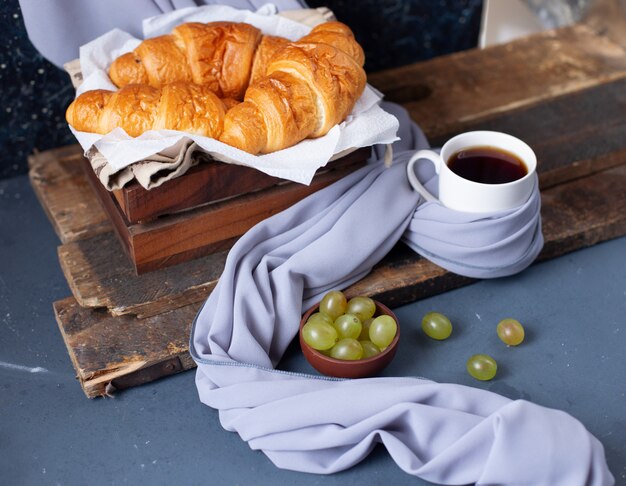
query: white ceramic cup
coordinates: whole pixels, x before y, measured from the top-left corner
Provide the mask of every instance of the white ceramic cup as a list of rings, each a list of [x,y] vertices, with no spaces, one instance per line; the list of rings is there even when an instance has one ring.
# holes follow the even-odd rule
[[[474,131],[460,134],[452,138],[444,144],[440,154],[430,150],[420,150],[413,155],[407,166],[407,173],[410,185],[428,201],[437,199],[427,191],[417,178],[413,169],[414,164],[420,159],[427,159],[434,163],[436,172],[439,176],[438,185],[438,198],[441,204],[451,209],[466,212],[477,213],[503,211],[520,206],[526,202],[533,191],[537,159],[532,149],[522,140],[504,133],[489,131]],[[490,184],[475,182],[459,176],[448,167],[447,162],[454,153],[474,147],[493,147],[513,154],[523,161],[527,169],[527,173],[524,177],[508,183]]]

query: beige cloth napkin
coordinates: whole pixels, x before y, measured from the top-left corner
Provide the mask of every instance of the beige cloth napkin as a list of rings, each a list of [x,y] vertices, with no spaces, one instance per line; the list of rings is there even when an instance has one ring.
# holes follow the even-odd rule
[[[148,190],[159,186],[165,182],[183,174],[207,157],[203,151],[192,140],[181,140],[179,143],[163,151],[131,165],[120,170],[114,169],[97,149],[93,148],[85,153],[95,173],[105,188],[110,191],[119,189],[134,179],[143,187]],[[284,11],[278,14],[311,27],[336,18],[328,8],[322,7],[321,8]],[[70,76],[72,83],[76,89],[83,81],[79,59],[64,64],[64,68]]]

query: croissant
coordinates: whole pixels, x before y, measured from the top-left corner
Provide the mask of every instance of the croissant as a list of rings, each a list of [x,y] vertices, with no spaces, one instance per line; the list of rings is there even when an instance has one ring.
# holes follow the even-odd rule
[[[133,137],[139,136],[146,131],[154,129],[165,129],[178,130],[214,138],[218,137],[222,131],[226,108],[232,105],[230,100],[220,100],[208,86],[181,82],[177,82],[157,88],[144,84],[128,85],[117,91],[99,90],[87,91],[76,98],[67,109],[66,118],[69,124],[77,130],[102,134],[108,133],[116,127],[120,127]]]
[[[249,83],[250,84],[256,81],[265,75],[268,64],[272,57],[283,48],[287,46],[290,42],[288,39],[277,36],[264,35],[256,50],[252,67]]]
[[[184,81],[209,85],[218,96],[241,100],[248,85],[264,75],[269,61],[278,50],[290,43],[287,39],[276,36],[262,35],[260,30],[249,24],[232,22],[213,22],[205,24],[192,22],[182,24],[174,28],[171,34],[144,40],[136,49],[117,58],[109,67],[109,77],[118,88],[131,84],[147,84],[158,87],[171,82]],[[321,30],[312,32],[303,38],[312,43],[328,43],[330,36],[335,47],[349,54],[362,66],[364,62],[363,50],[355,41],[350,28],[340,22],[330,22]]]
[[[351,57],[362,67],[364,64],[365,58],[363,49],[355,39],[351,29],[346,25],[340,22],[334,21],[330,21],[319,25],[312,29],[310,33],[303,37],[298,42],[299,44],[308,43],[326,44],[331,45],[347,54]]]
[[[292,145],[306,138],[314,138],[324,135],[335,125],[343,121],[349,114],[365,88],[366,76],[362,67],[363,52],[347,27],[337,21],[316,26],[309,35],[280,49],[269,61],[266,71],[266,76],[252,83],[245,93],[244,102],[236,105],[227,112],[224,122],[224,130],[218,140],[253,154],[273,152]]]
[[[121,87],[131,84],[147,84],[157,87],[173,82],[182,81],[208,85],[220,97],[227,97],[241,99],[249,83],[252,71],[260,72],[264,68],[263,64],[278,47],[288,43],[287,39],[271,36],[266,41],[258,28],[245,23],[223,22],[213,22],[206,24],[192,22],[182,24],[174,28],[171,34],[145,40],[132,52],[122,55],[113,62],[109,69],[109,76],[116,86]]]

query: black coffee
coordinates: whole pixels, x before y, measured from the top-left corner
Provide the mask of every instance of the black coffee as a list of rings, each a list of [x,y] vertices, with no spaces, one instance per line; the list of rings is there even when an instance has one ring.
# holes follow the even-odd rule
[[[514,154],[498,148],[486,146],[478,146],[465,149],[455,153],[448,159],[447,164],[450,169],[459,176],[474,182],[489,184],[499,184],[511,182],[522,178],[529,172],[523,161]]]

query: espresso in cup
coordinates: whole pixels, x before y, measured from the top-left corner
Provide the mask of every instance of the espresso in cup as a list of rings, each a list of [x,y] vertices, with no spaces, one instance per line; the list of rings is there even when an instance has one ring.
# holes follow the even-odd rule
[[[524,163],[519,157],[512,153],[496,147],[486,146],[479,146],[464,149],[456,152],[449,157],[447,161],[447,165],[451,171],[463,178],[474,182],[486,184],[500,184],[512,182],[522,178],[527,175],[528,169]]]

